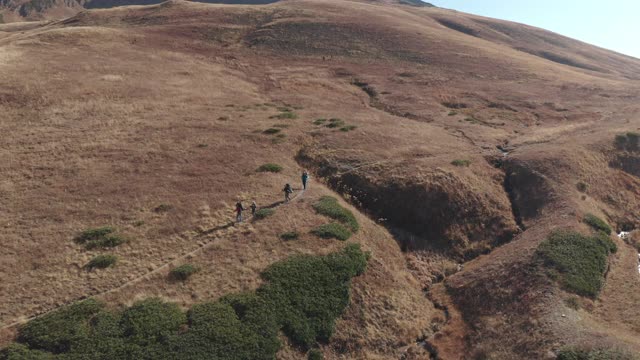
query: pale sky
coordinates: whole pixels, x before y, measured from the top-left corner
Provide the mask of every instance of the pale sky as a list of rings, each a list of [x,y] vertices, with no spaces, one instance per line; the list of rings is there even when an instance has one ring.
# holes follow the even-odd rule
[[[534,1],[484,0],[425,0],[437,6],[489,17],[514,21],[542,28],[595,45],[629,55],[640,58],[640,0],[612,0],[604,1],[582,0],[538,0]]]

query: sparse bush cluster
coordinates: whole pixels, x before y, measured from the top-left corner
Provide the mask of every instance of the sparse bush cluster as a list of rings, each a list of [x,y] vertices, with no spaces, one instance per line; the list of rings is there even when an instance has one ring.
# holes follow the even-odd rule
[[[341,224],[339,223],[330,223],[321,225],[312,230],[312,234],[313,234],[321,238],[328,239],[334,238],[339,240],[344,241],[351,237],[352,234],[350,230]]]
[[[601,232],[591,236],[585,236],[579,233],[571,231],[555,231],[539,246],[537,253],[539,257],[550,270],[549,274],[558,279],[561,284],[566,290],[582,296],[596,297],[600,291],[602,287],[607,266],[608,255],[616,251],[616,245],[608,236]]]
[[[257,220],[261,220],[270,216],[274,214],[276,210],[268,208],[264,208],[256,211],[254,218]]]
[[[584,222],[594,229],[594,230],[603,232],[607,235],[611,234],[613,230],[612,229],[609,224],[608,224],[603,220],[596,216],[592,214],[586,214],[583,220]]]
[[[117,256],[108,254],[102,254],[104,255],[99,255],[95,257],[87,263],[86,268],[91,269],[97,269],[95,268],[102,269],[107,268],[113,266],[117,263]]]
[[[77,236],[74,240],[77,243],[83,245],[86,249],[105,248],[111,248],[116,247],[126,242],[126,240],[120,235],[115,234],[116,229],[112,227],[107,226],[103,227],[88,229]]]
[[[313,205],[314,210],[318,213],[338,221],[347,226],[354,232],[359,231],[359,225],[356,218],[351,211],[341,206],[336,198],[329,196],[323,196],[315,203]]]
[[[259,172],[268,172],[277,173],[282,172],[283,168],[281,165],[273,163],[268,163],[260,166],[257,170]]]
[[[338,129],[343,132],[348,132],[356,129],[358,127],[354,125],[347,125],[344,120],[337,118],[332,118],[328,120],[324,118],[319,118],[314,121],[313,124],[318,126],[322,126],[333,129]]]
[[[615,145],[619,150],[636,151],[640,150],[640,134],[633,132],[627,132],[629,133],[616,135],[615,140]]]
[[[470,160],[462,159],[456,159],[451,162],[452,165],[459,167],[466,167],[470,166],[471,162]]]
[[[194,305],[186,314],[175,304],[156,299],[148,299],[137,303],[121,312],[108,311],[101,303],[91,299],[68,306],[31,321],[19,329],[17,342],[0,352],[0,360],[26,359],[103,359],[118,360],[130,359],[149,360],[156,359],[179,360],[232,359],[274,359],[281,345],[277,335],[282,331],[294,344],[305,350],[312,348],[319,342],[327,342],[333,333],[336,320],[348,305],[350,282],[352,278],[364,272],[369,257],[355,244],[349,244],[342,251],[324,256],[298,256],[273,264],[262,275],[265,282],[256,292],[226,296],[215,302]],[[321,359],[314,351],[310,358]]]
[[[592,349],[588,350],[575,348],[565,348],[560,351],[556,359],[559,360],[638,360],[639,357],[623,350],[615,349]]]
[[[299,238],[299,233],[296,231],[291,231],[281,234],[280,237],[281,239],[286,241],[295,240]]]
[[[174,280],[184,281],[191,277],[191,276],[199,271],[199,268],[191,264],[183,264],[171,270],[169,274],[169,277]]]

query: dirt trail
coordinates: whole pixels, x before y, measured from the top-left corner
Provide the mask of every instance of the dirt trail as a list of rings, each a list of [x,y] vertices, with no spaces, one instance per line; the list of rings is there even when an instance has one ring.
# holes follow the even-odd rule
[[[254,217],[250,216],[238,224],[233,221],[228,223],[212,227],[199,233],[190,239],[190,241],[195,241],[204,237],[207,241],[198,243],[198,248],[195,249],[157,267],[143,275],[128,281],[116,287],[78,298],[57,307],[55,307],[24,319],[0,326],[0,331],[7,330],[26,323],[30,321],[43,316],[58,309],[76,302],[87,298],[104,296],[118,291],[135,284],[141,281],[151,279],[151,277],[178,264],[212,246],[216,237],[211,235],[235,226],[242,227],[249,223]],[[262,208],[277,208],[281,206],[289,204],[298,200],[304,196],[305,190],[302,189],[293,195],[289,202],[280,201]]]

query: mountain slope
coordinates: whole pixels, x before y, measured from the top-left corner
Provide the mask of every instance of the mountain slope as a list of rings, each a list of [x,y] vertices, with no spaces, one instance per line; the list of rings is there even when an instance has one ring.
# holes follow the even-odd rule
[[[636,250],[618,238],[600,298],[578,297],[578,310],[567,305],[575,295],[563,289],[538,262],[537,247],[557,228],[589,233],[583,215],[593,212],[619,230],[633,230],[640,224],[638,157],[631,134],[639,129],[640,61],[534,28],[435,8],[376,2],[303,0],[256,6],[224,5],[171,1],[156,5],[82,11],[61,21],[0,25],[0,104],[2,133],[11,134],[0,142],[4,162],[0,177],[1,217],[4,221],[0,320],[4,344],[12,340],[22,321],[93,294],[115,310],[154,295],[186,306],[261,287],[265,267],[296,254],[323,255],[343,248],[343,242],[318,238],[310,231],[329,220],[314,211],[313,204],[324,195],[342,195],[362,227],[351,239],[372,253],[367,272],[353,280],[351,303],[337,324],[334,336],[320,347],[326,358],[524,358],[537,359],[556,354],[566,346],[618,347],[638,351],[637,333],[640,320],[629,310],[638,288]],[[233,227],[233,204],[239,200],[266,205],[278,203],[284,183],[296,184],[303,167],[313,172],[311,188],[290,204],[279,206],[272,218]],[[83,230],[106,225],[114,226],[130,240],[112,250],[86,249],[72,241]],[[185,262],[197,264],[202,270],[186,283],[168,282],[167,271]],[[93,256],[106,253],[121,257],[115,268],[89,272],[83,267]],[[279,352],[279,358],[304,358],[300,349],[288,344]],[[268,162],[283,165],[282,173],[261,173],[255,169]],[[299,240],[282,241],[281,233],[299,231]]]

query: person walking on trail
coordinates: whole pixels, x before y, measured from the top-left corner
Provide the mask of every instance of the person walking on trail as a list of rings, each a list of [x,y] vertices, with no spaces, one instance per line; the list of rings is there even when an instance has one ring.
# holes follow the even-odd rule
[[[285,202],[289,202],[290,200],[290,196],[293,192],[293,191],[290,184],[286,184],[283,190],[283,191],[285,194]]]
[[[251,212],[252,216],[254,216],[256,212],[257,206],[256,202],[254,200],[251,205],[250,204]]]
[[[307,184],[309,177],[308,171],[304,170],[301,177],[303,186],[303,190],[306,190]]]
[[[237,201],[235,212],[236,210],[236,222],[238,223],[242,222],[242,214],[245,209],[244,208],[242,204],[243,203],[239,201],[238,203]]]

